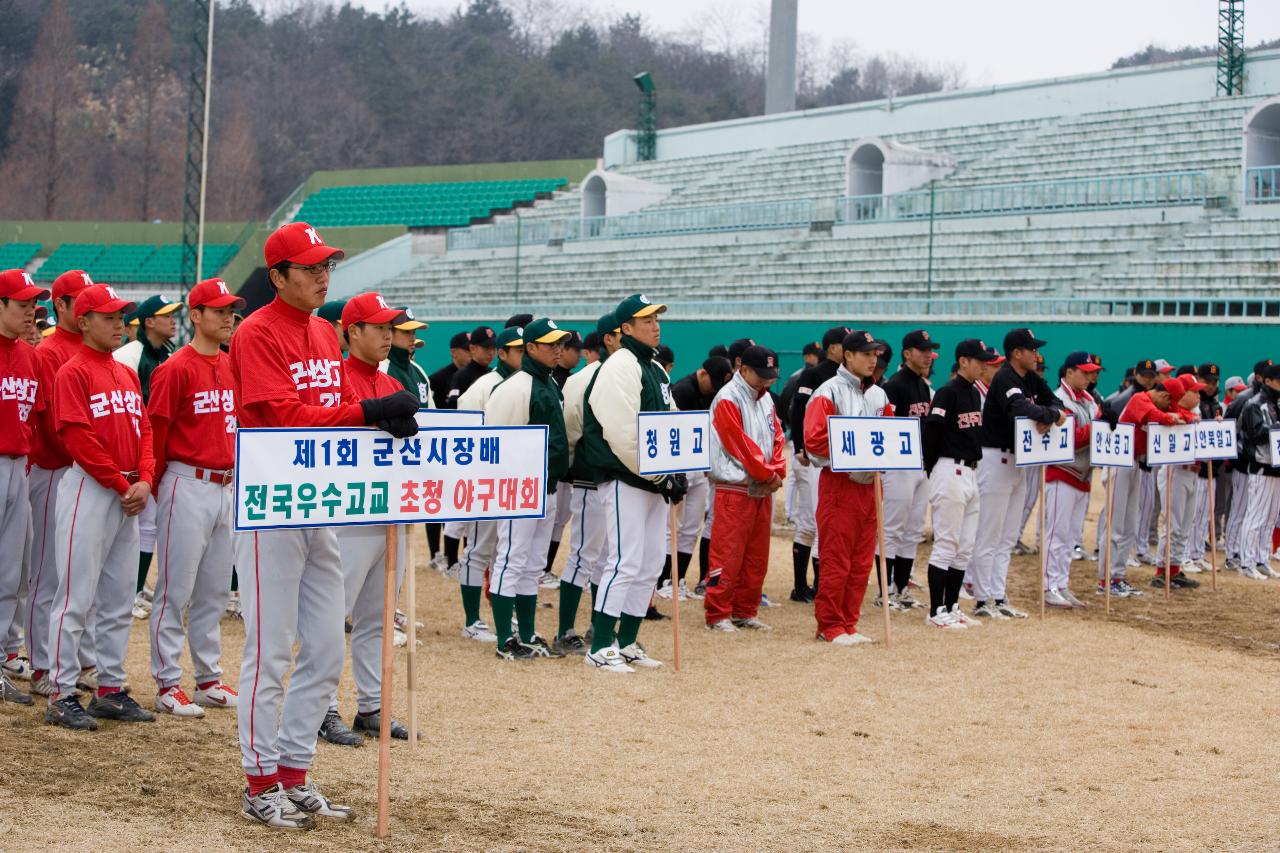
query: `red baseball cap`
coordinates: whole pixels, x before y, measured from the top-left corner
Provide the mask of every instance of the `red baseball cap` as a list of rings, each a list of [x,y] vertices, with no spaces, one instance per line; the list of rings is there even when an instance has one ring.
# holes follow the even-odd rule
[[[344,330],[353,324],[361,322],[373,324],[384,324],[396,322],[405,317],[404,311],[399,308],[389,307],[382,296],[375,292],[361,294],[348,300],[341,313],[341,324]]]
[[[230,292],[224,280],[217,278],[212,278],[199,282],[190,292],[187,300],[189,308],[205,307],[218,308],[232,306],[237,311],[242,310],[247,303],[244,299]]]
[[[1208,385],[1202,382],[1193,374],[1185,374],[1177,378],[1182,384],[1182,390],[1184,394],[1190,391],[1199,391],[1207,389]]]
[[[133,311],[136,307],[135,303],[120,297],[111,286],[95,284],[83,289],[75,301],[75,315],[77,319],[87,313],[94,312],[106,314],[121,311]]]
[[[0,296],[18,300],[46,299],[49,295],[49,291],[35,285],[30,276],[25,270],[15,268],[0,272]]]
[[[54,280],[52,288],[52,299],[57,299],[69,296],[73,297],[86,288],[95,284],[85,271],[76,269],[67,271],[60,275]]]
[[[325,244],[315,228],[304,222],[293,222],[279,227],[266,241],[264,253],[267,266],[271,267],[286,261],[304,266],[315,264],[332,258],[340,260],[346,256],[343,250]]]

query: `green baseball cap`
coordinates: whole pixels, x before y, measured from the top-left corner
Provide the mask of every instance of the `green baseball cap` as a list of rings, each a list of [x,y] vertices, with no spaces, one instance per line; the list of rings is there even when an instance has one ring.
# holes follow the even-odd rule
[[[346,304],[348,300],[344,299],[326,301],[316,312],[318,317],[332,323],[336,323],[341,322],[341,316]]]
[[[499,348],[523,346],[524,342],[523,336],[524,330],[521,326],[504,328],[496,337],[496,344]]]
[[[564,340],[569,337],[569,332],[558,328],[552,319],[543,317],[535,320],[524,327],[523,337],[525,341],[534,342],[542,344],[553,344]]]
[[[646,295],[637,293],[630,296],[621,301],[613,313],[619,325],[638,317],[643,317],[665,312],[668,308],[662,304],[652,302]]]
[[[597,334],[602,337],[607,334],[613,335],[618,333],[619,327],[615,314],[611,312],[600,317],[597,322],[596,327]]]
[[[140,302],[134,311],[124,317],[125,322],[131,325],[141,325],[145,319],[156,316],[162,316],[167,315],[181,308],[183,304],[181,301],[174,301],[162,294],[155,294]]]

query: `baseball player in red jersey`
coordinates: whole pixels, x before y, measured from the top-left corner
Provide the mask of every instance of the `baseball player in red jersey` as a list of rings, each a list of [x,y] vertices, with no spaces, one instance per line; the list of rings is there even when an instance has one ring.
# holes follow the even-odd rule
[[[71,729],[97,729],[95,717],[130,722],[154,721],[154,715],[140,707],[123,689],[138,550],[138,515],[146,505],[154,475],[152,437],[136,374],[111,357],[123,334],[123,312],[133,305],[104,284],[85,288],[75,299],[75,311],[84,346],[57,373],[53,400],[57,432],[74,463],[58,486],[56,541],[57,590],[49,628],[53,689],[45,720]],[[86,713],[75,691],[80,669],[79,644],[93,609],[99,685]]]
[[[874,641],[856,630],[875,551],[876,525],[874,486],[868,474],[835,473],[830,469],[827,418],[831,416],[890,416],[894,412],[883,390],[870,382],[880,346],[868,331],[851,331],[843,340],[842,364],[834,376],[822,383],[809,400],[804,415],[804,451],[820,469],[816,517],[822,549],[822,578],[815,601],[817,638],[845,647]]]
[[[29,485],[33,532],[31,572],[28,589],[25,622],[33,692],[48,697],[54,692],[47,674],[51,666],[51,651],[48,647],[50,616],[58,583],[55,560],[55,534],[58,486],[72,463],[58,436],[52,401],[56,372],[80,350],[83,342],[74,311],[74,302],[78,294],[94,283],[83,270],[71,270],[57,277],[52,286],[52,298],[57,324],[37,347],[39,379],[49,403],[35,413],[35,430],[30,458]],[[80,640],[82,685],[93,685],[88,681],[94,662],[93,624],[87,624]]]
[[[239,685],[238,718],[242,763],[247,779],[241,814],[274,828],[303,829],[314,826],[312,814],[349,821],[352,809],[330,802],[306,776],[315,753],[318,732],[338,682],[344,655],[344,582],[337,533],[331,528],[250,531],[235,536],[235,562],[241,578],[242,609],[246,633]],[[325,244],[315,229],[303,221],[280,226],[266,241],[265,258],[276,299],[244,320],[234,337],[229,355],[237,419],[240,428],[352,427],[373,424],[399,437],[416,434],[417,400],[406,391],[358,402],[347,384],[338,341],[329,324],[311,313],[326,301],[330,273],[344,252]],[[296,663],[286,695],[282,683],[290,663]]]
[[[34,411],[47,404],[47,393],[39,394],[39,375],[35,351],[22,339],[34,317],[36,300],[47,296],[48,292],[34,284],[27,273],[19,268],[0,272],[0,511],[0,551],[4,556],[0,564],[0,637],[20,620],[20,590],[27,585],[30,565],[29,531],[31,514],[28,489],[27,458],[30,448]],[[0,672],[0,700],[32,705],[33,699],[13,686],[5,672]],[[13,651],[11,660],[17,660],[17,653]]]
[[[234,311],[244,308],[244,300],[231,293],[220,278],[201,281],[187,296],[194,333],[192,342],[178,350],[151,374],[148,414],[152,424],[157,480],[156,586],[150,619],[151,667],[157,686],[156,710],[184,717],[203,717],[202,707],[236,707],[237,692],[221,683],[219,622],[230,595],[232,556],[231,522],[232,518],[235,412],[228,356],[219,347],[230,338]],[[182,690],[180,658],[184,637],[189,645],[195,673],[194,703]]]

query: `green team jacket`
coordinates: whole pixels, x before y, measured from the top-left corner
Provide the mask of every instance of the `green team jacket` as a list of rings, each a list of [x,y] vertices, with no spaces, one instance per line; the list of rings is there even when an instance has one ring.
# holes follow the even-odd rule
[[[548,429],[547,474],[547,493],[555,492],[559,481],[565,478],[569,468],[568,438],[565,426],[561,391],[552,378],[550,370],[527,356],[520,371],[514,373],[495,387],[485,407],[486,425],[546,425]]]
[[[587,463],[592,467],[597,485],[617,479],[634,487],[657,493],[659,489],[655,481],[638,474],[638,441],[637,414],[643,411],[666,411],[672,408],[669,376],[654,360],[655,350],[625,334],[621,340],[621,347],[606,360],[596,372],[586,393],[583,437],[579,446],[579,453],[585,452]]]
[[[410,351],[392,345],[389,351],[388,356],[387,374],[401,383],[405,389],[415,396],[421,406],[429,406],[431,401],[428,375],[412,358]]]

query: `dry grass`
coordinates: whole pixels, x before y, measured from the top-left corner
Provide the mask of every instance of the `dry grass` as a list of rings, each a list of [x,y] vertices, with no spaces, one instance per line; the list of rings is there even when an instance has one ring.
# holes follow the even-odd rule
[[[326,824],[313,833],[280,836],[237,817],[241,781],[233,715],[213,712],[203,721],[162,720],[147,726],[106,725],[96,734],[76,734],[44,726],[40,710],[0,706],[8,763],[0,823],[5,849],[461,850],[784,850],[1274,849],[1276,824],[1271,794],[1280,753],[1271,713],[1277,697],[1280,585],[1223,577],[1221,592],[1179,593],[1171,606],[1156,595],[1119,604],[1109,621],[1100,608],[957,633],[931,631],[915,613],[894,616],[894,645],[841,649],[814,642],[811,608],[792,604],[762,614],[777,629],[769,635],[712,635],[702,629],[696,604],[683,607],[685,668],[617,677],[590,672],[576,659],[515,665],[496,661],[490,649],[460,638],[456,585],[425,568],[419,570],[419,614],[428,624],[419,661],[421,744],[415,756],[396,743],[392,841],[373,839],[377,749],[321,746],[314,773],[325,789],[361,812],[354,826]],[[774,538],[769,594],[783,600],[790,586],[789,540]],[[149,700],[145,631],[135,629],[128,670],[139,695]],[[1015,561],[1012,595],[1031,610],[1035,557]],[[655,657],[670,660],[671,623],[646,623],[641,637]],[[234,682],[243,634],[239,624],[225,623],[225,657]],[[880,613],[868,603],[864,630],[880,637]],[[1074,587],[1085,592],[1094,564],[1080,563]],[[345,714],[353,707],[348,675],[341,694]],[[397,689],[403,689],[403,651],[399,652]],[[539,611],[549,629],[554,610]]]

